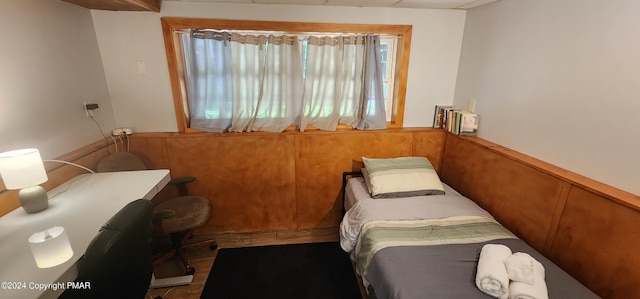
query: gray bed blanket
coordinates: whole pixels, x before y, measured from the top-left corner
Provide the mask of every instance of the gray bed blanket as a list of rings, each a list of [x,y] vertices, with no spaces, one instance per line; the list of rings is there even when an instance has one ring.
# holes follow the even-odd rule
[[[491,241],[466,244],[455,244],[424,246],[402,246],[385,248],[377,252],[371,260],[367,276],[369,282],[370,298],[387,299],[466,298],[491,298],[476,287],[474,280],[480,251],[485,244],[502,244],[508,246],[514,252],[526,252],[542,263],[545,269],[549,298],[568,299],[575,298],[586,299],[599,297],[520,239],[499,239]]]

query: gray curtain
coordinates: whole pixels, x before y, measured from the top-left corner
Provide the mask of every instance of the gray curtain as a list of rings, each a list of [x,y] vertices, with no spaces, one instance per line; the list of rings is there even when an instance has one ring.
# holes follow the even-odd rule
[[[356,129],[365,130],[386,129],[386,118],[382,78],[380,47],[379,36],[371,35],[365,36],[365,61],[363,69],[363,84],[360,103],[360,109],[358,113],[360,117],[360,121],[355,127]]]

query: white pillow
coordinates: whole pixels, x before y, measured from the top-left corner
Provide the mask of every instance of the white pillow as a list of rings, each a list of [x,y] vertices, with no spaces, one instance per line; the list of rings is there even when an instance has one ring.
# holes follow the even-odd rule
[[[368,176],[368,180],[370,187],[370,192],[373,198],[406,197],[412,196],[435,195],[445,195],[444,188],[437,174],[428,159],[421,157],[407,157],[379,159],[362,157]]]

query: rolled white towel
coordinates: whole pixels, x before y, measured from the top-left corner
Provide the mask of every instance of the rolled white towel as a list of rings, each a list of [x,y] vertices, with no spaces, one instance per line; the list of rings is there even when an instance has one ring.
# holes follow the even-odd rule
[[[531,259],[533,266],[533,284],[529,284],[524,282],[516,281],[511,281],[509,288],[509,299],[548,299],[548,291],[547,286],[545,280],[545,270],[543,265],[538,261],[532,257],[529,256]]]
[[[533,263],[534,259],[529,254],[521,252],[517,252],[508,257],[505,261],[505,266],[510,280],[514,281],[521,282],[533,285],[535,281],[534,276],[533,267],[534,269]]]
[[[475,282],[477,287],[483,292],[494,297],[503,299],[508,298],[509,293],[509,279],[504,262],[512,253],[508,247],[498,244],[485,244],[482,249],[479,257]]]

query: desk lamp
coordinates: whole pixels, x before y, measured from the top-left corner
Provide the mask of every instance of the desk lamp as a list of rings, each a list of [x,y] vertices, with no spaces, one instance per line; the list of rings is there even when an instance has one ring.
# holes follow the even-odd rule
[[[35,213],[44,210],[48,208],[48,196],[45,190],[39,184],[46,182],[48,178],[38,149],[30,149],[23,149],[0,153],[0,172],[6,188],[10,190],[15,190],[20,189],[18,194],[21,205],[27,213]]]
[[[38,268],[50,268],[61,264],[67,261],[74,255],[67,234],[63,227],[57,226],[53,227],[41,232],[35,233],[28,239],[30,247]]]

